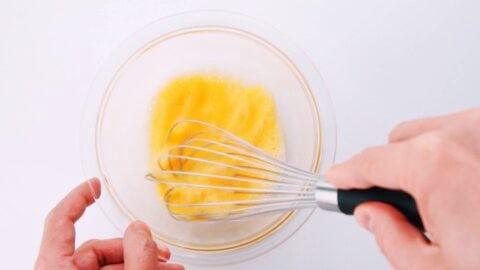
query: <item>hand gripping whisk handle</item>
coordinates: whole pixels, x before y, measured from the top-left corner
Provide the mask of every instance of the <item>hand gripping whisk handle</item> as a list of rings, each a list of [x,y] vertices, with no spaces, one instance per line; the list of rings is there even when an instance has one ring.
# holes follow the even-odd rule
[[[348,215],[352,215],[356,207],[362,203],[370,201],[376,201],[392,205],[405,215],[409,222],[422,231],[424,231],[424,226],[418,211],[414,198],[407,193],[402,191],[385,189],[376,187],[368,189],[337,190],[332,188],[317,187],[316,194],[316,199],[319,206],[324,209],[328,210],[339,211]]]

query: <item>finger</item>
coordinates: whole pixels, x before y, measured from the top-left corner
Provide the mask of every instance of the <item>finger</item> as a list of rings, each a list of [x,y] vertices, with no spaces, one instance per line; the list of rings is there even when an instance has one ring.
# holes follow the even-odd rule
[[[162,270],[183,270],[186,268],[185,267],[179,264],[175,264],[160,262],[157,263],[157,268],[155,269]],[[108,265],[101,268],[99,269],[104,270],[124,270],[124,264],[115,264],[113,265]]]
[[[94,197],[98,197],[100,193],[100,184],[97,178],[92,180],[85,182],[78,186],[67,195],[49,214],[46,219],[40,251],[40,254],[48,254],[52,257],[56,256],[60,257],[73,255],[75,247],[75,233],[74,224],[83,214],[87,206],[88,206],[94,202]]]
[[[402,123],[393,129],[389,135],[389,142],[397,142],[407,140],[411,138],[419,135],[423,133],[432,131],[438,129],[440,129],[451,120],[453,116],[442,116],[438,117],[435,117],[416,120],[406,122]]]
[[[409,177],[414,155],[411,148],[405,143],[394,143],[370,148],[364,151],[345,162],[331,167],[325,174],[326,178],[334,185],[341,189],[364,188],[375,186],[391,189],[397,189],[411,192],[414,181]]]
[[[113,264],[104,266],[99,269],[103,270],[124,270],[124,264],[122,263],[120,264]]]
[[[123,263],[123,243],[121,238],[115,238],[117,239],[99,240],[92,240],[88,241],[78,248],[74,253],[73,260],[76,266],[80,269],[97,269],[103,266],[107,265]]]
[[[159,268],[157,269],[164,270],[184,270],[185,268],[184,266],[179,264],[165,263],[160,262],[159,264]]]
[[[124,248],[124,261],[126,270],[149,270],[158,268],[159,256],[159,252],[157,248],[157,245],[152,238],[150,230],[147,225],[140,221],[134,221],[127,229],[124,236],[124,240],[123,244]]]
[[[389,136],[389,142],[397,142],[406,140],[412,138],[421,134],[433,131],[438,129],[442,129],[459,121],[463,121],[467,120],[473,116],[473,118],[480,113],[480,109],[470,109],[448,115],[433,117],[410,121],[402,123],[392,130]]]
[[[428,241],[421,232],[410,224],[406,217],[393,207],[389,205],[377,202],[369,202],[361,205],[355,209],[355,216],[359,224],[372,232],[382,252],[395,269],[435,269],[427,266],[433,266],[437,259],[439,251],[437,247],[430,245]]]

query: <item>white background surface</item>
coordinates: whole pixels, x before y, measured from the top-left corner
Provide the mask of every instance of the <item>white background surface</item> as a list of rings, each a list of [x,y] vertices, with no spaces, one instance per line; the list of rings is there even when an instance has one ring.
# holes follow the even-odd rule
[[[310,55],[322,74],[332,95],[338,123],[338,160],[344,160],[367,146],[384,142],[389,131],[397,122],[412,118],[451,112],[480,104],[480,3],[475,1],[219,1],[40,1],[2,0],[0,4],[0,218],[0,253],[2,269],[31,269],[39,244],[44,216],[64,194],[83,180],[80,160],[79,129],[83,103],[95,74],[108,54],[123,40],[141,27],[165,15],[202,8],[214,8],[238,12],[255,17],[272,25],[291,38]],[[223,269],[373,269],[389,269],[388,264],[381,255],[369,234],[358,227],[352,218],[318,211],[295,236],[273,252],[252,261]],[[78,244],[88,239],[119,236],[97,207],[92,206],[77,225]]]

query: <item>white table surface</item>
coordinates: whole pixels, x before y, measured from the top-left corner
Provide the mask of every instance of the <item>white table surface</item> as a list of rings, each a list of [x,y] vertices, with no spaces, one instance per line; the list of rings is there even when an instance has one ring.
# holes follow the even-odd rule
[[[138,29],[163,16],[188,10],[211,8],[240,12],[267,22],[289,36],[309,54],[321,72],[330,90],[336,112],[338,127],[338,161],[344,160],[369,145],[384,143],[389,130],[400,121],[412,118],[451,112],[480,104],[480,2],[476,1],[249,1],[137,1],[115,0],[62,1],[4,0],[0,2],[0,218],[0,253],[2,269],[31,269],[35,258],[41,235],[44,217],[51,207],[74,186],[83,180],[80,160],[79,129],[83,103],[95,74],[108,54],[123,40]],[[351,217],[317,211],[312,218],[294,237],[272,252],[247,263],[217,269],[353,269],[390,269],[369,234],[358,227]],[[77,224],[78,244],[90,238],[116,237],[120,235],[94,205]]]

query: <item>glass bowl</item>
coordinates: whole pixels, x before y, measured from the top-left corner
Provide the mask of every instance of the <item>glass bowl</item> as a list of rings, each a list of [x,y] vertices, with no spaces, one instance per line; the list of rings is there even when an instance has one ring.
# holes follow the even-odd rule
[[[151,227],[155,240],[167,245],[171,249],[174,261],[198,265],[223,265],[248,260],[271,250],[292,236],[307,220],[314,210],[302,210],[250,218],[242,221],[230,221],[207,223],[183,222],[175,220],[168,214],[151,181],[143,179],[148,170],[149,159],[148,136],[152,102],[161,87],[174,77],[183,74],[202,72],[211,72],[230,76],[248,84],[262,85],[272,94],[275,100],[284,140],[285,160],[295,166],[318,173],[329,167],[334,161],[336,141],[336,133],[330,100],[318,72],[302,52],[270,27],[245,16],[217,11],[202,11],[181,14],[156,21],[133,35],[112,53],[95,79],[86,105],[82,126],[83,164],[87,176],[97,176],[102,181],[103,195],[97,199],[102,211],[122,233],[132,220],[141,219]]]

